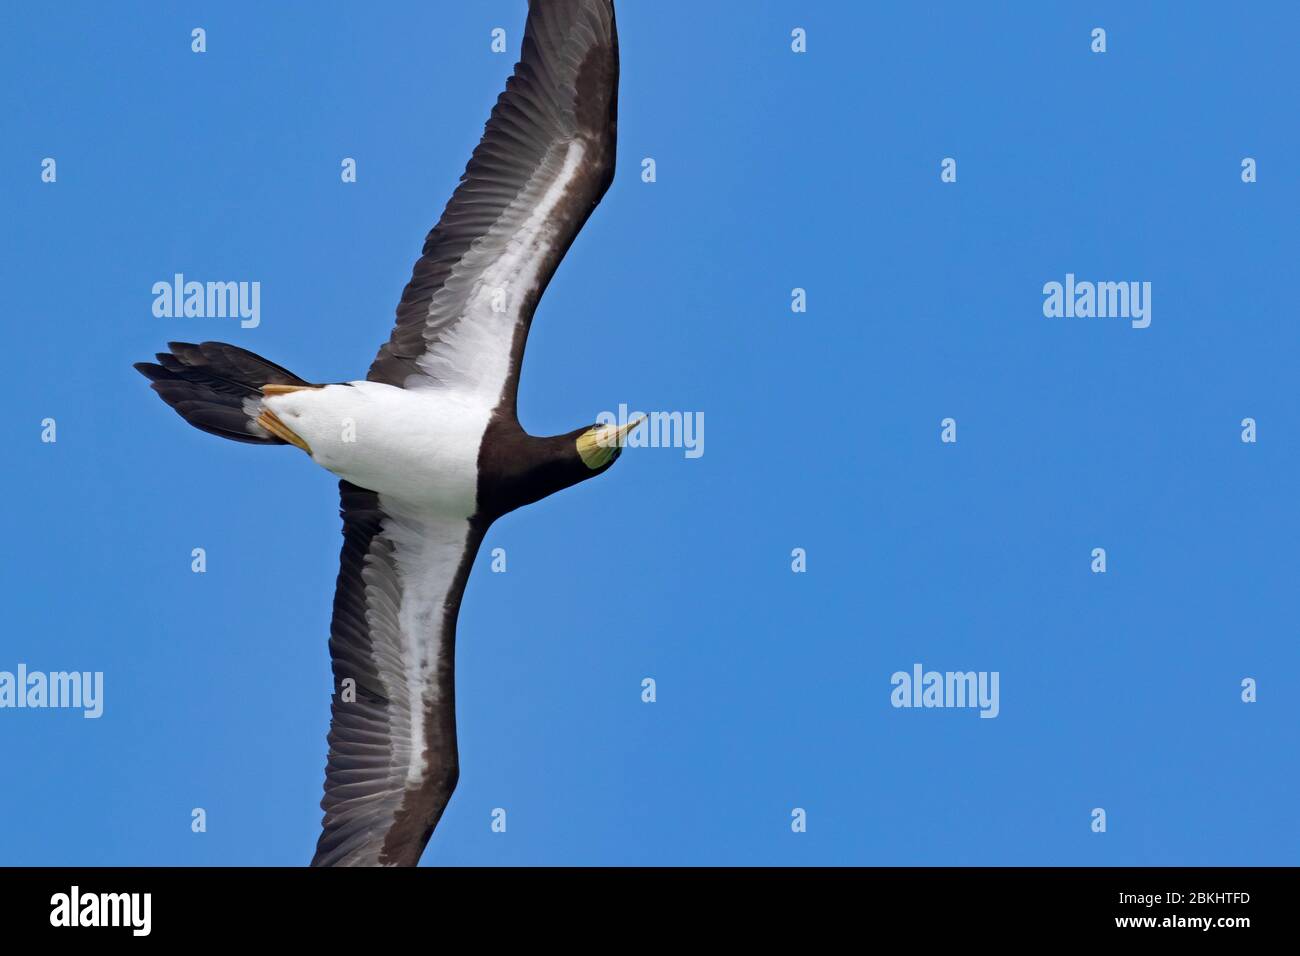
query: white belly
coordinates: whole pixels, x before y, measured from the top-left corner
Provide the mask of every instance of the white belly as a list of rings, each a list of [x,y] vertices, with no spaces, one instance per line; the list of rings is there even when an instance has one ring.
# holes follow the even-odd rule
[[[412,391],[381,383],[357,382],[266,397],[262,402],[311,447],[313,459],[321,466],[352,483],[438,514],[468,517],[476,512],[478,451],[492,410],[475,401],[466,401],[449,390]]]

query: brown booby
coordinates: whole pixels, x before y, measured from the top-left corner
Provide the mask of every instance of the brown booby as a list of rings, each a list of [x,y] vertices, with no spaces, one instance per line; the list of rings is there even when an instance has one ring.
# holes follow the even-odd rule
[[[162,399],[195,428],[252,444],[292,444],[339,477],[344,539],[329,641],[334,681],[321,832],[312,865],[416,865],[458,781],[453,669],[455,628],[466,581],[485,532],[496,518],[608,470],[634,425],[592,425],[553,437],[531,437],[519,424],[516,405],[520,366],[534,310],[562,258],[612,182],[615,164],[619,64],[613,0],[530,0],[521,57],[441,218],[429,234],[397,309],[396,325],[362,381],[319,386],[232,344],[174,344],[153,363],[136,364]]]

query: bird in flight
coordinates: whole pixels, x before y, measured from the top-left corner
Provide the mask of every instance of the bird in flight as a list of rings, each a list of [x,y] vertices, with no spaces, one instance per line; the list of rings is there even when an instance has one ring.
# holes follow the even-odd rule
[[[517,420],[517,391],[521,362],[535,307],[567,250],[610,185],[615,165],[619,62],[613,0],[530,0],[521,57],[441,218],[429,234],[397,309],[396,325],[362,381],[315,385],[244,349],[221,343],[174,343],[152,363],[136,364],[162,399],[192,425],[213,434],[247,443],[294,445],[339,478],[343,540],[329,642],[334,680],[321,832],[312,865],[416,865],[458,781],[453,669],[456,620],[469,573],[485,532],[496,518],[608,470],[635,424],[586,426],[553,438],[528,435]]]

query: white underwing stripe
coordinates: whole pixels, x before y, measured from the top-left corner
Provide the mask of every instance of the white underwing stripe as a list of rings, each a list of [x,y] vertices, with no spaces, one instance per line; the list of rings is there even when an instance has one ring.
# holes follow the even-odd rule
[[[488,234],[478,240],[444,285],[430,300],[428,312],[432,325],[442,312],[463,306],[460,316],[435,341],[417,363],[427,377],[408,381],[406,388],[450,387],[466,397],[495,407],[510,372],[511,348],[525,299],[538,288],[542,267],[553,254],[563,228],[553,220],[558,206],[579,175],[586,148],[582,140],[575,140],[551,154],[562,158],[545,163]],[[494,298],[504,293],[506,307],[503,311],[494,310]]]
[[[393,544],[393,557],[401,584],[401,602],[397,615],[399,630],[404,640],[402,665],[409,718],[409,751],[406,762],[406,781],[414,786],[421,783],[427,767],[424,753],[426,734],[425,718],[427,706],[440,700],[443,679],[450,680],[452,675],[439,673],[445,638],[444,629],[446,601],[464,555],[470,526],[466,520],[444,520],[406,513],[400,503],[381,498],[381,505],[389,516],[383,523],[383,533]]]

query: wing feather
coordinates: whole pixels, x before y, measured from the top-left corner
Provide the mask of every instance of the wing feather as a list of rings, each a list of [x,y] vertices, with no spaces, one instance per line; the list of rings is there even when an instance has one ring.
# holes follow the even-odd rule
[[[523,347],[536,304],[570,245],[613,179],[617,116],[618,49],[612,0],[531,0],[521,58],[493,110],[483,136],[439,222],[431,230],[398,307],[396,326],[369,370],[368,379],[408,388],[454,387],[513,402]]]
[[[482,536],[472,521],[408,514],[382,496],[341,481],[340,487],[344,537],[330,639],[334,684],[323,809],[325,815],[313,865],[415,865],[456,784],[458,773],[454,703],[454,647],[456,620],[467,577]]]

